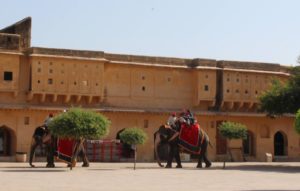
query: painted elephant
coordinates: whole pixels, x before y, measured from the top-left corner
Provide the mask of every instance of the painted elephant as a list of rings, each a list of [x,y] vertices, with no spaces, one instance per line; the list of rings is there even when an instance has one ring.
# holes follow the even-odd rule
[[[159,130],[154,133],[154,146],[156,158],[158,163],[160,167],[164,167],[161,163],[158,153],[158,146],[161,144],[169,144],[169,150],[166,168],[172,168],[172,163],[174,156],[177,163],[176,169],[177,168],[182,168],[181,161],[179,153],[181,148],[183,152],[190,153],[185,149],[184,148],[179,146],[179,131],[177,131],[170,127],[166,125],[159,126]],[[201,144],[199,144],[200,153],[198,155],[198,161],[197,168],[202,168],[202,159],[205,163],[207,168],[211,166],[211,162],[207,159],[207,148],[210,143],[209,142],[209,138],[207,134],[202,130],[199,133],[199,140]]]
[[[30,149],[30,152],[29,163],[31,167],[35,167],[36,166],[32,164],[35,151],[38,146],[41,146],[45,145],[47,157],[47,163],[46,167],[52,168],[55,167],[54,160],[54,156],[57,146],[57,138],[53,136],[51,136],[45,126],[40,126],[36,128],[32,137],[32,141]],[[83,163],[82,167],[87,167],[89,166],[89,162],[86,155],[84,147],[82,146],[80,149],[79,156],[81,156]]]

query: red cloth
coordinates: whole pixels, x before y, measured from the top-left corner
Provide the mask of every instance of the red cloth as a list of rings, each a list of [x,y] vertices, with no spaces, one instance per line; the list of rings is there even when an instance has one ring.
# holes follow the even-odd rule
[[[73,153],[74,140],[64,139],[59,139],[58,141],[57,150],[57,154],[58,158],[66,162],[71,162],[71,158]]]
[[[182,124],[181,127],[179,138],[180,139],[185,142],[193,146],[197,146],[199,142],[199,134],[200,128],[199,124],[196,124],[189,126],[186,124]]]

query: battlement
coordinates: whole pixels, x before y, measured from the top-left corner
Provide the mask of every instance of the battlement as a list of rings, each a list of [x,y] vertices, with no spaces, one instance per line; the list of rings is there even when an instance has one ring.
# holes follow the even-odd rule
[[[19,50],[20,46],[20,35],[14,34],[12,34],[0,33],[0,49],[13,50]]]
[[[37,47],[30,47],[31,35],[31,19],[32,18],[28,17],[12,25],[0,30],[0,50],[14,50],[26,52],[29,55],[38,55],[60,57],[91,59],[102,59],[108,62],[124,64],[129,64],[133,63],[136,65],[144,65],[144,64],[156,66],[157,65],[179,66],[190,68],[205,67],[217,68],[224,69],[236,69],[260,71],[281,72],[288,73],[288,67],[273,63],[250,62],[246,61],[234,61],[209,59],[195,58],[185,58],[163,57],[137,55],[121,54],[107,53],[103,51],[80,50],[66,49],[49,48]]]
[[[28,17],[12,25],[7,27],[0,30],[0,33],[2,33],[0,41],[0,47],[3,49],[7,49],[12,50],[10,49],[19,50],[23,50],[29,48],[31,45],[31,17]],[[17,35],[19,36],[19,41],[17,38],[16,34]]]
[[[281,64],[269,63],[252,62],[242,61],[227,61],[221,60],[223,61],[218,61],[218,65],[216,65],[220,68],[235,69],[254,70],[267,71],[286,72],[287,72],[288,68],[280,65]]]
[[[28,49],[27,53],[30,54],[56,56],[74,57],[91,58],[104,58],[104,52],[102,51],[94,51],[80,50],[64,49],[46,48],[37,47],[33,47],[29,49]]]
[[[281,64],[271,63],[252,62],[244,61],[228,61],[222,60],[220,61],[212,59],[202,59],[198,58],[190,59],[184,58],[164,57],[146,56],[138,55],[116,54],[108,53],[101,51],[80,50],[64,49],[47,48],[37,47],[33,47],[27,50],[28,54],[43,55],[53,56],[72,57],[77,57],[93,59],[104,59],[108,61],[123,63],[128,63],[145,64],[179,66],[185,66],[190,68],[203,67],[211,67],[225,69],[232,69],[255,70],[263,71],[282,72],[288,72],[288,67],[279,65]]]

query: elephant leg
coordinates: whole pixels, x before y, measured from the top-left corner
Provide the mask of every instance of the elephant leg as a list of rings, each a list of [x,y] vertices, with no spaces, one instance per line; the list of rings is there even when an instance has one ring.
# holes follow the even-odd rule
[[[89,160],[88,160],[84,146],[82,145],[81,151],[80,151],[79,155],[81,155],[82,159],[83,162],[82,167],[89,167]]]
[[[169,154],[166,167],[164,168],[172,168],[172,160],[173,162],[174,154],[175,154],[174,149],[176,145],[172,144],[169,144]]]
[[[171,143],[170,146],[170,150],[168,159],[167,163],[166,168],[172,168],[172,163],[174,156],[177,164],[176,168],[182,168],[181,162],[179,154],[179,149],[177,144],[175,143]]]
[[[203,157],[204,161],[206,165],[206,169],[207,168],[211,167],[212,163],[207,159],[207,152],[206,152]]]
[[[51,145],[53,144],[49,144],[46,146],[47,154],[47,163],[46,167],[50,168],[54,168],[55,167],[54,160],[54,151],[55,153],[54,149],[55,150],[53,146]]]
[[[29,163],[31,167],[35,167],[36,166],[32,164],[34,155],[35,153],[36,148],[38,145],[37,141],[34,139],[33,138],[32,143],[30,148],[30,152]]]
[[[201,152],[198,157],[197,169],[198,168],[202,168],[202,160],[203,156],[202,158],[202,152]]]
[[[207,147],[206,145],[205,152],[203,154],[203,159],[206,165],[205,167],[208,168],[211,166],[211,162],[207,159]]]
[[[182,168],[181,161],[179,153],[179,149],[177,144],[175,147],[174,145],[174,154],[177,165],[176,168]]]
[[[204,160],[204,156],[206,152],[207,144],[205,140],[204,142],[201,146],[201,149],[198,160],[197,168],[202,168],[202,160]]]
[[[207,141],[205,141],[202,146],[200,155],[199,156],[197,168],[202,168],[202,160],[204,161],[206,165],[205,167],[207,168],[211,166],[211,162],[207,159],[207,148],[208,144]]]

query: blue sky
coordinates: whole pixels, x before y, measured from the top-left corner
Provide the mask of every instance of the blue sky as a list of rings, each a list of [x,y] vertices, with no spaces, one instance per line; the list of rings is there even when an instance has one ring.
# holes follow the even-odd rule
[[[295,65],[297,58],[300,54],[300,1],[294,0],[195,0],[106,0],[53,0],[49,1],[33,0],[20,1],[14,0],[1,2],[0,13],[0,29],[28,16],[33,18],[32,39],[32,46],[75,49],[96,50],[113,53],[188,58],[208,58],[222,60],[232,60],[279,63],[285,65]]]

